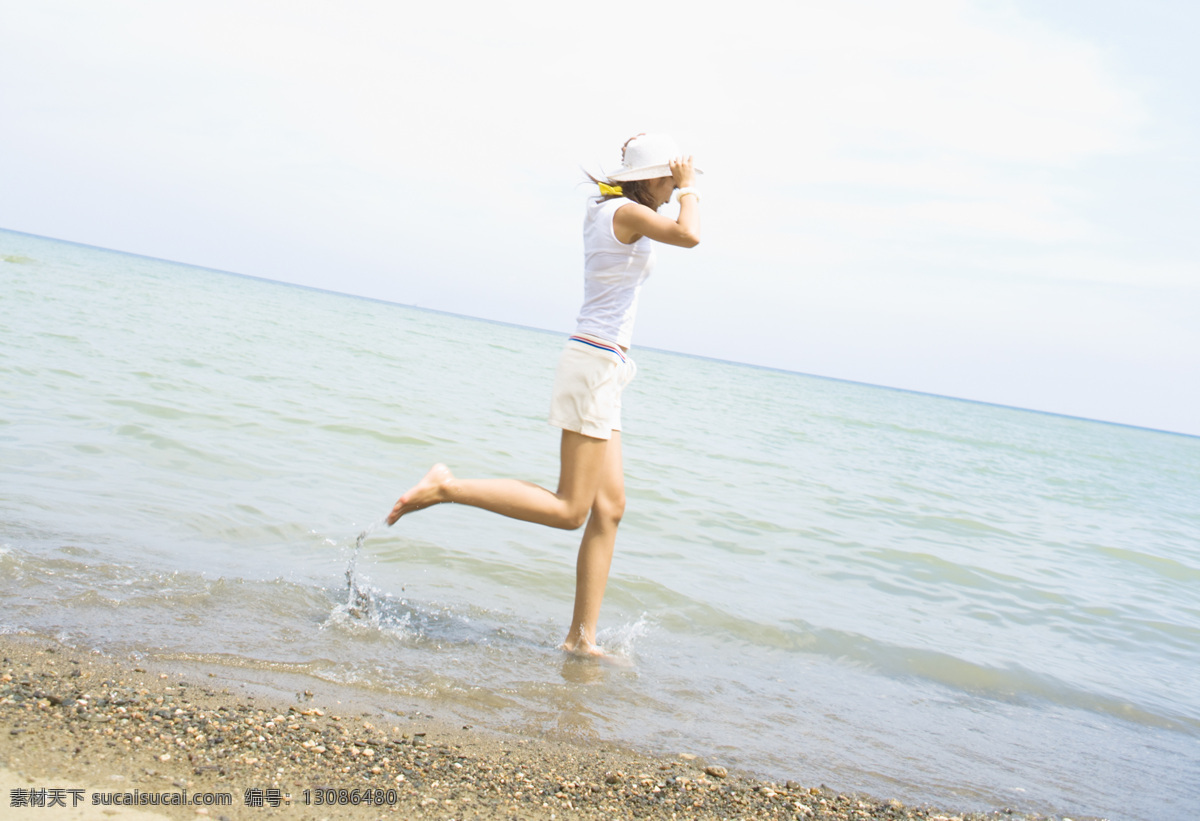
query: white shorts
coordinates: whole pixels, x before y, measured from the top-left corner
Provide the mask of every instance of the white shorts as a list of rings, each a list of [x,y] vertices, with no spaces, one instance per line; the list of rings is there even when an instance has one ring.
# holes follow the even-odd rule
[[[613,431],[620,431],[621,393],[636,373],[636,364],[619,347],[593,337],[573,336],[568,341],[561,355],[556,374],[549,418],[550,424],[595,438],[610,439]]]

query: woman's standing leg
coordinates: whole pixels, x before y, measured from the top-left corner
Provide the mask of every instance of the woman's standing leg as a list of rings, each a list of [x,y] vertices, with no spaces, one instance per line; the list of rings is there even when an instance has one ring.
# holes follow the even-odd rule
[[[596,646],[596,628],[614,551],[617,529],[625,510],[625,496],[620,431],[614,431],[608,443],[602,474],[578,554],[575,604],[572,621],[563,649],[583,654],[599,654],[601,649]]]

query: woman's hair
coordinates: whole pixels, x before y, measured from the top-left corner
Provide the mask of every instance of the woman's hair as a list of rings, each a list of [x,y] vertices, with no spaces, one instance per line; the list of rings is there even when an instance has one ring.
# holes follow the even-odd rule
[[[655,207],[647,188],[645,180],[639,180],[616,182],[606,179],[600,179],[585,171],[585,173],[593,184],[603,184],[620,189],[621,193],[601,193],[598,198],[602,200],[606,200],[618,197],[624,197],[653,209]]]
[[[598,185],[602,183],[608,186],[619,188],[622,193],[600,193],[599,199],[606,200],[618,197],[624,197],[650,208],[654,208],[653,200],[646,188],[646,180],[636,180],[620,182],[615,182],[609,179],[602,180],[585,171],[591,182]],[[645,134],[638,134],[626,141],[622,148],[622,161],[624,161],[626,148],[630,142]]]

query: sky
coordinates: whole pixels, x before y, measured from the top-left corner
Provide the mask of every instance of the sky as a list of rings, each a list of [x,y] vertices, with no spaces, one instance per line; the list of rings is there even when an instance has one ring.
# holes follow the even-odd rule
[[[0,0],[0,228],[542,329],[572,331],[582,294],[583,173],[615,169],[623,141],[641,131],[670,133],[701,167],[703,240],[696,249],[663,248],[642,296],[634,345],[1200,436],[1200,51],[1194,48],[1200,5],[1189,0],[963,0],[738,2],[441,2],[77,2]]]

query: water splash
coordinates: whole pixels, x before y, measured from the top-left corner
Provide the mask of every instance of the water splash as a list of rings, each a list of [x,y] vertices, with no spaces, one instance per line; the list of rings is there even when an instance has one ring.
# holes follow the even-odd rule
[[[362,586],[358,583],[356,575],[356,564],[359,553],[365,541],[369,535],[383,525],[385,521],[380,519],[365,529],[359,534],[346,571],[347,589],[347,599],[345,607],[347,613],[357,619],[365,619],[370,617],[374,603],[374,599],[370,588]]]
[[[647,614],[643,613],[637,621],[600,631],[597,637],[598,643],[613,660],[620,660],[631,665],[635,657],[635,647],[639,640],[649,634],[652,625]]]

